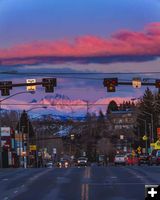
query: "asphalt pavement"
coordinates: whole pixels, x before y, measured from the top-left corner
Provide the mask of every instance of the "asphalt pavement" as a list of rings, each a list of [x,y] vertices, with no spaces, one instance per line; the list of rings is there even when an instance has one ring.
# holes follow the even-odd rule
[[[145,184],[160,184],[160,166],[113,166],[103,167],[93,166],[91,167],[85,167],[59,168],[45,169],[47,168],[31,169],[0,169],[0,200],[67,200],[144,200],[144,188]]]

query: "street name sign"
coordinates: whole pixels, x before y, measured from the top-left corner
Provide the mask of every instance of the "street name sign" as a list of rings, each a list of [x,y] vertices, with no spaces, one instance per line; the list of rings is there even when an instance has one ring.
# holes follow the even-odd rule
[[[36,85],[31,85],[26,87],[27,91],[36,91]],[[28,79],[27,78],[26,83],[36,83],[36,79]]]

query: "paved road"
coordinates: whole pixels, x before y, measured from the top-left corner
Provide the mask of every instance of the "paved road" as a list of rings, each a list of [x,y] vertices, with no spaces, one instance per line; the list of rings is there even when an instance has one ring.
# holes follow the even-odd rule
[[[10,169],[0,170],[0,200],[36,200],[34,199],[41,200],[144,200],[144,184],[156,184],[160,183],[160,167],[156,166],[148,167],[150,166],[136,166],[126,167],[120,166],[116,167],[112,166],[108,167],[101,167],[93,166],[93,167],[58,169],[59,168],[51,169]]]

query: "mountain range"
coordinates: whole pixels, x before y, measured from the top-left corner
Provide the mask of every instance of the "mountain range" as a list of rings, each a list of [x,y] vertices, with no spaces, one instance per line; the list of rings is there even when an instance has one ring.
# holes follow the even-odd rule
[[[79,118],[86,116],[87,112],[96,114],[97,115],[98,115],[100,110],[105,114],[109,103],[112,100],[116,101],[117,104],[119,104],[123,102],[131,99],[131,97],[126,98],[118,97],[110,98],[112,97],[106,98],[101,98],[93,102],[81,99],[71,99],[67,96],[62,94],[55,94],[53,95],[48,95],[38,101],[35,99],[34,98],[31,102],[33,105],[37,103],[43,105],[47,107],[47,109],[45,109],[45,112],[43,108],[33,110],[32,114],[41,113],[50,114],[56,117],[56,116],[60,116],[67,117],[67,116],[72,117],[81,117]]]

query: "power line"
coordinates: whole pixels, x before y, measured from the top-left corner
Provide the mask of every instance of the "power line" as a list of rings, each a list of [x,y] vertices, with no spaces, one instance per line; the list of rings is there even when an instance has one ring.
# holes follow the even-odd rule
[[[68,104],[64,103],[66,104],[61,103],[63,104],[48,104],[38,103],[34,104],[26,103],[4,103],[2,104],[1,102],[1,105],[7,105],[5,106],[9,105],[13,106],[12,105],[14,106],[15,105],[23,105],[21,106],[25,105],[32,106],[30,105],[35,106],[43,106],[41,105],[45,106],[49,106],[51,107],[54,106],[52,107],[57,106],[83,106],[87,107],[87,104],[69,104],[71,103]],[[92,103],[89,103],[88,106],[102,106],[109,105],[109,103],[104,104],[106,103],[98,103],[100,104],[94,103],[96,104]],[[117,105],[121,105],[119,104],[121,103],[117,104]]]
[[[139,71],[135,72],[17,72],[7,71],[5,72],[0,72],[0,74],[9,74],[13,75],[11,74],[16,75],[14,74],[19,75],[45,75],[43,74],[48,75],[95,75],[93,74],[98,75],[96,74],[102,75],[106,75],[111,74],[109,75],[115,74],[113,75],[118,74],[123,74],[121,75],[126,74],[150,74],[148,75],[153,74],[160,74],[160,72],[159,71],[155,71],[141,72],[143,71],[137,72]]]

